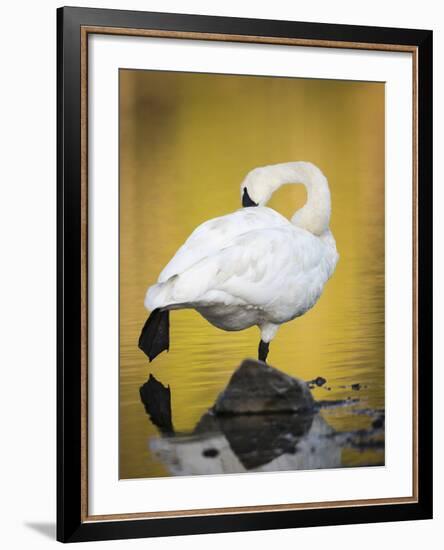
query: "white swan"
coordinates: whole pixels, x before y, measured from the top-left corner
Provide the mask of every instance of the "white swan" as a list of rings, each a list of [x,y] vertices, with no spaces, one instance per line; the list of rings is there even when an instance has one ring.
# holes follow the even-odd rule
[[[290,162],[256,168],[248,173],[241,185],[242,208],[230,214],[207,221],[196,228],[159,275],[158,282],[148,288],[145,299],[145,306],[151,313],[140,335],[139,346],[152,361],[162,350],[169,350],[169,310],[191,308],[196,310],[213,325],[224,330],[235,331],[257,325],[260,329],[259,359],[266,361],[269,345],[280,325],[302,315],[314,306],[321,295],[325,284],[333,273],[338,259],[335,241],[329,227],[331,208],[330,194],[327,179],[315,165],[307,162]],[[272,209],[265,206],[273,193],[281,186],[290,183],[303,183],[307,190],[307,203],[293,215],[291,222]]]

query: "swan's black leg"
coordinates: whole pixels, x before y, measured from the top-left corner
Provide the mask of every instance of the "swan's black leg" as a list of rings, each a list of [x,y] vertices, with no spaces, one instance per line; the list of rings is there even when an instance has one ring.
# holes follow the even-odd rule
[[[150,315],[145,323],[140,335],[138,344],[140,349],[148,356],[150,362],[163,351],[169,349],[169,311],[165,310],[155,309]]]
[[[258,351],[258,357],[260,361],[266,362],[269,350],[269,343],[265,343],[264,341],[260,340]]]

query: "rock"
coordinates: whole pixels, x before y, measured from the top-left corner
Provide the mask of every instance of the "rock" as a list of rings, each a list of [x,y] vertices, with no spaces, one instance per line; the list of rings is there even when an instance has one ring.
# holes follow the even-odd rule
[[[318,376],[318,377],[314,379],[307,382],[309,389],[313,389],[317,387],[322,387],[327,381],[326,379],[320,376]],[[325,389],[330,390],[331,388],[326,387]]]
[[[384,427],[385,420],[384,416],[379,416],[379,417],[375,419],[372,423],[372,428],[375,429],[379,429],[383,427]]]
[[[218,397],[212,411],[217,415],[256,414],[294,412],[306,411],[314,409],[314,401],[305,381],[290,376],[260,361],[246,359],[233,374],[227,386]]]

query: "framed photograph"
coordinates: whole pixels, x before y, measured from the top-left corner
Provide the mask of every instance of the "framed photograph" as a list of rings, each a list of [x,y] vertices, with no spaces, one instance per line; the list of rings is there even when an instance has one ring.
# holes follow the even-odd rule
[[[79,8],[58,9],[58,540],[67,542],[432,518],[432,31]]]

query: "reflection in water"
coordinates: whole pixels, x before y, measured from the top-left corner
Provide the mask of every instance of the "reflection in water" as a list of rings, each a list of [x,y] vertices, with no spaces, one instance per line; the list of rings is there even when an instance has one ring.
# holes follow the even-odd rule
[[[245,415],[217,418],[210,413],[206,413],[202,418],[193,433],[205,435],[211,433],[218,432],[224,437],[244,468],[248,470],[264,465],[284,454],[294,455],[298,451],[297,446],[299,440],[306,435],[312,426],[313,414],[300,415],[296,414]]]
[[[384,423],[376,424],[376,420],[371,429],[354,432],[337,432],[322,418],[318,407],[302,413],[291,413],[222,415],[214,414],[214,407],[205,413],[191,433],[175,433],[173,429],[170,395],[170,389],[165,387],[151,375],[149,379],[140,390],[141,399],[152,422],[159,430],[163,437],[151,437],[148,444],[152,452],[167,468],[171,475],[192,475],[272,471],[285,471],[343,467],[342,452],[344,448],[356,448],[362,451],[368,447],[378,448],[382,465],[383,461],[381,434]]]
[[[169,387],[164,387],[160,382],[156,380],[154,376],[150,374],[148,381],[139,389],[141,399],[145,406],[146,413],[149,415],[152,422],[160,431],[163,435],[174,435],[174,430],[172,422],[171,403],[171,393]]]
[[[249,471],[285,471],[322,468],[337,468],[341,466],[341,446],[332,438],[327,438],[333,431],[319,414],[302,418],[297,415],[281,414],[272,415],[254,415],[245,417],[207,420],[204,416],[201,421],[209,424],[203,432],[195,432],[191,435],[173,438],[155,438],[150,441],[150,447],[168,468],[172,475],[184,475],[238,473]]]
[[[179,246],[200,222],[240,208],[239,183],[252,167],[294,160],[308,160],[319,166],[328,177],[332,198],[332,226],[341,260],[314,310],[280,328],[269,361],[287,374],[307,380],[323,377],[327,383],[313,388],[312,394],[317,401],[360,399],[359,407],[375,410],[384,408],[384,83],[306,79],[250,77],[150,71],[121,70],[120,75],[120,286],[119,477],[125,479],[171,475],[169,468],[152,451],[145,441],[158,437],[158,429],[148,421],[137,392],[150,373],[170,385],[175,431],[190,434],[211,406],[241,360],[257,353],[258,329],[227,333],[212,327],[194,311],[176,311],[171,314],[171,349],[150,364],[136,344],[147,313],[143,305],[144,293]],[[319,414],[337,433],[369,429],[373,420],[369,415],[353,414],[354,406],[321,408]],[[274,195],[269,205],[289,219],[305,200],[303,186],[285,186]],[[381,464],[384,452],[350,446],[342,449],[342,466]],[[360,384],[360,390],[351,389],[352,384]]]

